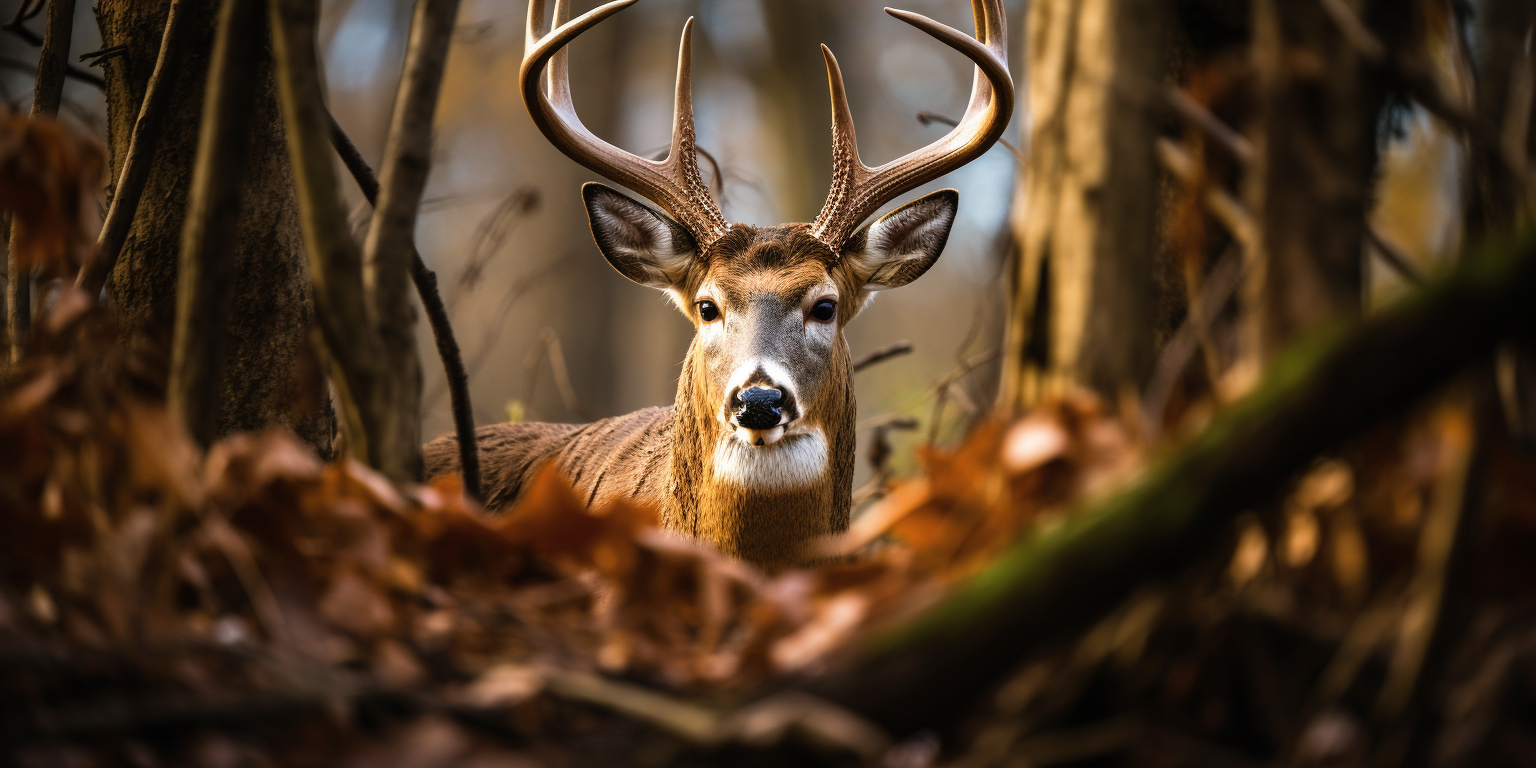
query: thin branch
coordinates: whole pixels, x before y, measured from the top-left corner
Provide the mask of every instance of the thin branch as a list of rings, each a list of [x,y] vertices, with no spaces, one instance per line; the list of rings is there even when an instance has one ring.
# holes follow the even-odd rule
[[[376,408],[382,421],[377,468],[397,481],[420,480],[423,471],[420,432],[421,374],[414,333],[415,315],[408,289],[417,216],[430,167],[433,123],[460,0],[418,0],[380,177],[381,191],[364,246],[365,280],[373,324],[380,336],[383,361]]]
[[[1143,433],[1152,441],[1159,433],[1170,395],[1181,376],[1217,317],[1241,285],[1245,266],[1241,250],[1232,249],[1219,260],[1206,279],[1199,298],[1200,312],[1190,314],[1165,346],[1143,397],[1142,412]]]
[[[1247,247],[1252,247],[1256,242],[1259,230],[1258,225],[1242,203],[1219,185],[1205,183],[1202,201],[1206,210],[1226,227],[1235,240]],[[1161,165],[1179,181],[1192,189],[1199,189],[1202,185],[1202,173],[1193,158],[1178,144],[1166,138],[1158,138],[1156,150]]]
[[[42,43],[30,114],[32,118],[56,116],[61,102],[65,75],[69,66],[68,58],[72,35],[75,0],[52,0],[48,4],[47,22]],[[30,328],[32,316],[32,271],[21,267],[16,239],[17,229],[13,219],[9,236],[7,307],[12,361],[19,359]],[[22,7],[13,23],[19,29],[20,22],[41,11],[40,1],[36,8]]]
[[[919,111],[916,116],[921,125],[926,126],[936,122],[952,128],[958,126],[958,121],[945,115],[930,111]],[[1008,150],[1021,165],[1027,166],[1029,161],[1017,145],[1005,138],[999,138],[998,143]]]
[[[440,293],[436,274],[428,267],[412,243],[412,278],[428,319],[445,373],[455,428],[459,443],[461,475],[465,494],[476,502],[482,500],[478,442],[475,437],[474,415],[469,392],[468,377],[447,310]],[[379,192],[379,183],[373,171],[334,117],[328,113],[331,143],[370,204],[376,205]]]
[[[1425,281],[1424,273],[1413,262],[1411,258],[1394,244],[1387,240],[1375,226],[1368,224],[1365,229],[1367,242],[1395,272],[1409,282],[1415,285],[1423,285]]]
[[[105,91],[105,80],[99,76],[70,64],[66,72],[66,76],[80,81],[101,90]],[[29,62],[6,56],[0,56],[0,67],[35,74],[36,66]]]
[[[155,67],[150,77],[108,212],[99,236],[97,256],[79,275],[75,284],[92,297],[99,294],[112,271],[125,243],[154,163],[156,151],[174,95],[174,86],[191,30],[185,20],[184,0],[173,0],[169,8]]]
[[[911,341],[903,340],[873,351],[853,363],[853,370],[857,373],[867,368],[894,358],[913,353],[914,346]]]
[[[255,86],[254,57],[261,37],[261,7],[258,0],[225,0],[220,12],[208,78],[188,213],[182,234],[176,320],[168,395],[170,406],[198,442],[206,448],[216,437],[227,347],[227,326],[234,275],[233,253],[236,245],[242,181],[244,177],[254,104],[250,96]]]
[[[35,48],[43,45],[43,40],[24,26],[25,22],[37,16],[45,6],[48,0],[22,0],[13,18],[2,27]]]
[[[1255,160],[1256,152],[1249,140],[1211,112],[1182,89],[1172,86],[1167,86],[1165,92],[1169,105],[1181,116],[1224,149],[1242,164],[1249,165]]]
[[[318,0],[269,0],[270,20],[278,84],[312,280],[316,317],[345,429],[348,452],[355,458],[369,465],[378,422],[371,409],[379,346],[369,321],[363,285],[362,259],[348,226],[346,212],[339,195],[320,80],[317,48]]]

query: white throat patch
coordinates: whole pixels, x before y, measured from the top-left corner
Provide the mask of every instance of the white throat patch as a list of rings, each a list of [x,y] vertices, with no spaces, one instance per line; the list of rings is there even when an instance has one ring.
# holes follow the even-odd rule
[[[815,485],[827,475],[828,455],[827,443],[821,431],[817,429],[810,432],[790,435],[769,446],[751,446],[732,436],[723,437],[717,444],[713,459],[715,480],[755,490],[778,491],[798,490]]]

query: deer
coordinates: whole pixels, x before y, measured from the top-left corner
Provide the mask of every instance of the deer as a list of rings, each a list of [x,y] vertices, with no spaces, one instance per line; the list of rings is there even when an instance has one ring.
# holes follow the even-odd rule
[[[544,136],[572,160],[646,199],[654,208],[597,181],[581,188],[592,234],[602,257],[626,279],[665,292],[696,332],[682,365],[674,403],[586,424],[506,423],[477,429],[487,510],[506,510],[544,467],[554,465],[591,509],[621,500],[657,508],[661,528],[704,542],[722,553],[772,571],[802,563],[810,542],[849,528],[856,447],[853,364],[843,330],[878,292],[907,285],[931,269],[945,247],[958,210],[958,191],[946,188],[863,223],[895,198],[977,159],[999,139],[1013,112],[1014,88],[1008,71],[1006,24],[1001,0],[972,0],[975,38],[916,13],[886,8],[886,12],[968,57],[976,67],[968,108],[950,133],[919,150],[872,169],[860,157],[841,70],[829,47],[821,46],[831,93],[834,174],[824,206],[813,222],[761,227],[729,222],[703,181],[698,164],[691,90],[691,18],[684,24],[679,52],[671,142],[666,159],[652,161],[616,147],[590,133],[576,114],[571,96],[567,47],[576,37],[638,0],[611,1],[570,21],[566,0],[559,0],[547,25],[544,0],[531,0],[519,87],[529,114]],[[457,472],[458,442],[447,435],[424,446],[428,478]]]

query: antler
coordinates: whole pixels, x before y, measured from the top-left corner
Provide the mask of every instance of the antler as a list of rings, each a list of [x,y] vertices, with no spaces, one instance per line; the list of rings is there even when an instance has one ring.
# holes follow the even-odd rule
[[[729,225],[701,179],[697,161],[691,94],[691,17],[685,25],[680,47],[672,138],[669,154],[662,162],[648,160],[620,149],[597,138],[579,121],[571,97],[566,46],[576,37],[638,0],[618,0],[604,5],[568,22],[568,0],[557,0],[552,25],[544,25],[545,0],[530,0],[525,54],[520,73],[522,96],[531,116],[548,140],[576,162],[642,195],[675,217],[695,238],[701,249],[727,232]]]
[[[948,135],[922,149],[873,169],[863,164],[857,148],[854,125],[840,68],[829,48],[822,46],[828,72],[833,114],[833,180],[827,200],[812,227],[812,235],[836,252],[862,221],[896,196],[960,167],[984,153],[1000,137],[1013,112],[1014,88],[1008,71],[1006,21],[1000,0],[972,0],[977,39],[916,13],[886,8],[887,13],[920,29],[973,60],[977,67],[970,103],[962,119]]]

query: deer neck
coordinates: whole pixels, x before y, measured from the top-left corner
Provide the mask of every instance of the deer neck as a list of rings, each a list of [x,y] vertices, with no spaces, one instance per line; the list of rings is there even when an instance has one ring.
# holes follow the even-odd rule
[[[824,469],[815,480],[806,483],[791,477],[777,483],[742,483],[737,466],[722,466],[735,460],[721,452],[739,447],[727,442],[733,439],[716,415],[718,407],[700,386],[703,366],[698,344],[690,348],[679,382],[673,426],[669,496],[663,522],[670,529],[710,543],[722,552],[772,570],[794,565],[804,559],[804,547],[810,540],[845,530],[849,522],[856,447],[854,390],[851,359],[840,339],[827,375],[833,377],[830,401],[812,415],[825,443]]]

